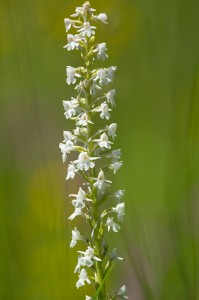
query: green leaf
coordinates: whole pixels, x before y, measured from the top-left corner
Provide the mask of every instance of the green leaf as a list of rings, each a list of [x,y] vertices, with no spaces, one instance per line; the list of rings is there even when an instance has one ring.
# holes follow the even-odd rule
[[[114,262],[110,267],[106,273],[104,278],[103,279],[103,280],[96,292],[93,298],[93,300],[98,300],[98,297],[101,290],[103,286],[105,281],[109,275],[111,271],[115,265],[116,262]]]

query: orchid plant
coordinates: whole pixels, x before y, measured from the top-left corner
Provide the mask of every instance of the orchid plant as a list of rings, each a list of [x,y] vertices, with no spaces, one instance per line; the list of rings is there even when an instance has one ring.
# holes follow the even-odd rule
[[[107,25],[107,16],[105,13],[95,14],[96,9],[91,8],[90,2],[85,2],[82,7],[77,7],[74,14],[71,15],[72,19],[66,18],[64,21],[67,33],[70,29],[73,33],[67,34],[68,43],[65,47],[68,51],[75,50],[80,51],[84,64],[80,67],[66,66],[66,73],[67,77],[66,81],[68,85],[75,85],[76,95],[69,100],[64,100],[63,103],[66,119],[74,120],[76,128],[72,131],[63,131],[64,140],[59,145],[62,154],[63,162],[65,162],[69,154],[73,152],[76,159],[68,163],[68,167],[66,180],[74,179],[77,174],[82,177],[83,183],[76,194],[69,195],[72,199],[72,204],[74,207],[74,212],[69,216],[69,220],[73,221],[76,217],[80,217],[84,219],[88,227],[86,236],[75,227],[72,231],[72,239],[70,245],[72,249],[78,241],[82,241],[84,245],[83,251],[78,251],[78,261],[74,271],[79,275],[76,284],[77,289],[86,284],[91,284],[94,288],[93,295],[89,296],[85,295],[85,300],[126,299],[126,288],[124,284],[113,296],[105,290],[105,284],[106,280],[116,261],[124,259],[117,255],[116,249],[109,251],[108,241],[106,237],[108,231],[118,232],[125,213],[125,203],[120,201],[124,194],[124,190],[119,190],[112,193],[111,186],[112,182],[108,179],[108,175],[111,171],[114,175],[122,165],[120,149],[112,149],[116,137],[117,123],[112,123],[106,124],[111,117],[110,113],[115,105],[115,89],[107,90],[107,86],[113,82],[114,74],[117,68],[114,66],[107,68],[99,68],[93,69],[92,67],[96,60],[103,60],[108,59],[106,43],[95,43],[95,31],[97,22],[101,22]],[[105,121],[101,129],[94,122],[97,117]]]

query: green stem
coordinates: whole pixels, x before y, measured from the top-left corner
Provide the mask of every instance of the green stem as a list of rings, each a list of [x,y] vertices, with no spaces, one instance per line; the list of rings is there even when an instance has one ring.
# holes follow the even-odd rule
[[[92,101],[90,93],[90,77],[91,79],[90,63],[91,63],[88,56],[89,51],[88,46],[88,38],[86,39],[85,52],[85,58],[84,56],[86,66],[87,74],[86,72],[87,83],[86,90],[85,88],[86,93],[87,109],[88,118],[91,122],[92,120],[92,115],[89,111],[91,104]],[[98,300],[105,300],[106,298],[105,286],[104,281],[104,273],[103,268],[102,261],[96,261],[95,265],[97,273],[96,292],[101,286],[100,294],[99,292]],[[95,230],[94,237],[94,246],[95,248],[98,253],[98,256],[101,260],[102,254],[102,237],[99,238],[98,234],[99,226],[99,224]],[[97,192],[95,187],[94,187],[92,183],[91,182],[91,187],[93,196],[94,200],[93,198],[94,204],[93,202],[94,220],[95,224],[96,224],[99,218],[97,195]],[[88,150],[88,155],[91,156],[93,151],[93,144],[92,139],[90,139],[92,136],[92,128],[90,124],[88,122],[87,128],[87,132]],[[90,177],[93,177],[95,173],[95,169],[91,169],[90,172]]]
[[[99,300],[104,300],[106,299],[105,284],[104,282],[103,284],[104,274],[102,264],[102,262],[96,262],[96,267],[99,284],[98,288],[99,287],[102,286],[99,296]],[[101,242],[102,241],[96,240],[95,245],[98,251],[100,251],[101,247]]]
[[[103,264],[102,266],[103,261],[96,261],[96,268],[98,280],[98,283],[96,287],[96,291],[100,286],[102,287],[100,292],[99,295],[99,300],[105,300],[106,298],[105,286],[104,281],[104,275]],[[99,258],[103,259],[102,258],[102,236],[99,237],[98,231],[99,231],[100,225],[100,223],[97,228],[98,230],[96,230],[95,231],[94,237],[95,241],[95,247],[98,253]],[[98,202],[94,203],[94,216],[96,221],[97,221],[99,217],[98,208]],[[97,197],[96,198],[97,200]]]

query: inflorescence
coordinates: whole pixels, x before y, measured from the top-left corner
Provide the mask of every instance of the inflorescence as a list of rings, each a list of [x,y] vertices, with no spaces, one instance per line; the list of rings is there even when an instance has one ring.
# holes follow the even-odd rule
[[[111,191],[111,181],[106,178],[111,171],[114,175],[122,165],[120,149],[112,149],[116,137],[117,123],[112,123],[106,124],[111,117],[110,113],[115,105],[115,89],[107,90],[107,86],[112,83],[116,67],[102,68],[93,69],[91,68],[96,59],[101,60],[108,59],[106,43],[95,43],[95,37],[96,23],[101,22],[107,25],[107,16],[105,13],[95,14],[96,10],[91,7],[89,2],[85,2],[82,7],[77,7],[71,19],[67,18],[64,21],[67,33],[70,30],[75,31],[75,34],[67,34],[68,43],[65,47],[68,51],[75,50],[79,50],[84,61],[84,65],[80,67],[66,66],[66,73],[67,77],[66,81],[68,85],[75,85],[77,96],[68,100],[64,100],[63,103],[66,119],[70,119],[74,121],[76,126],[72,132],[68,131],[63,132],[64,140],[59,145],[62,154],[63,162],[65,162],[69,154],[73,151],[76,159],[68,163],[67,180],[72,179],[78,174],[83,178],[83,185],[79,189],[77,194],[70,194],[74,208],[74,212],[69,216],[69,220],[73,220],[78,216],[84,219],[88,226],[86,237],[75,227],[72,231],[72,239],[70,245],[72,249],[79,240],[85,244],[84,251],[78,251],[78,261],[74,272],[79,274],[76,284],[77,289],[86,283],[93,284],[95,291],[93,297],[85,296],[87,300],[97,299],[101,300],[110,299],[126,299],[126,288],[124,285],[112,296],[105,291],[105,281],[112,268],[117,260],[123,260],[123,258],[117,256],[116,248],[109,252],[108,242],[105,237],[107,231],[118,232],[125,213],[125,203],[120,201],[124,194],[124,190],[119,190],[115,192]],[[98,118],[104,120],[104,124],[103,128],[99,128],[93,121]]]

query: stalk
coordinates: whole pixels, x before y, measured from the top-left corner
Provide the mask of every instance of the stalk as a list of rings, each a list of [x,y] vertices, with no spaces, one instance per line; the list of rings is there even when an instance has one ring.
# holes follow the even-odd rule
[[[86,73],[86,77],[88,82],[88,85],[86,89],[87,109],[88,120],[92,122],[92,116],[89,110],[92,102],[89,87],[89,82],[91,78],[91,74],[90,67],[91,63],[89,58],[88,57],[89,49],[88,42],[88,38],[86,38],[85,51],[85,57],[84,59],[85,63],[85,67],[87,71]],[[104,275],[103,267],[101,262],[96,261],[95,265],[97,273],[98,282],[96,285],[96,289],[98,289],[100,285],[101,286],[103,281]],[[96,190],[92,184],[92,194],[95,195],[93,206],[94,214],[94,220],[95,224],[96,224],[100,216],[99,217],[98,208],[98,203],[97,194]],[[92,150],[94,145],[93,144],[91,139],[92,135],[92,129],[88,122],[87,127],[87,137],[88,145],[88,155],[92,157]],[[94,248],[97,250],[99,258],[101,258],[101,239],[98,238],[97,230],[94,235]],[[99,300],[105,300],[106,298],[105,288],[105,284],[104,284],[99,295]],[[96,172],[95,173],[95,168],[91,169],[90,170],[90,177],[93,177]]]

